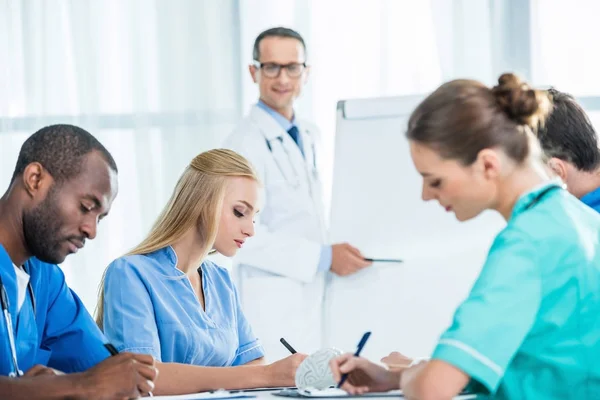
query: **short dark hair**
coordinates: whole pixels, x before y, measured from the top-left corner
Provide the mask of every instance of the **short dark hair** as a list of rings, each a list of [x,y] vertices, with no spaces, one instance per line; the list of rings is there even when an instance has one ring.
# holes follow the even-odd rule
[[[538,135],[542,149],[548,158],[555,157],[574,164],[577,169],[590,172],[597,169],[600,165],[600,151],[598,141],[598,136],[588,116],[572,95],[551,88],[547,91],[552,96],[553,109],[544,126],[540,128]]]
[[[258,35],[254,43],[253,52],[253,59],[256,61],[260,61],[260,42],[264,39],[269,37],[292,38],[298,40],[302,44],[305,54],[306,52],[306,46],[304,40],[301,35],[297,32],[291,29],[283,27],[275,27],[264,31]]]
[[[35,162],[39,162],[52,176],[58,184],[76,176],[81,172],[82,158],[94,150],[100,152],[113,171],[118,172],[116,164],[110,152],[91,134],[85,130],[76,126],[63,124],[46,126],[39,130],[28,138],[21,148],[11,181],[11,185],[17,177],[23,173],[28,164]]]
[[[548,94],[543,91],[534,90],[512,73],[500,75],[497,86],[490,88],[477,81],[467,80],[455,80],[444,84],[430,95],[413,111],[408,123],[407,138],[434,148],[443,158],[459,160],[463,165],[470,165],[476,160],[481,149],[499,147],[503,149],[509,157],[519,163],[523,162],[536,148],[539,152],[539,146],[532,133],[549,112],[551,104]]]

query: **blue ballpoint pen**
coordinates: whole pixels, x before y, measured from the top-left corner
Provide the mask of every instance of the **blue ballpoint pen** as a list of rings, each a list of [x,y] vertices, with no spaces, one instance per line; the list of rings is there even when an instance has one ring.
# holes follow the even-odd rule
[[[362,337],[357,347],[357,349],[355,353],[354,354],[355,358],[359,356],[364,346],[369,338],[372,332],[368,331]],[[340,388],[347,379],[348,378],[348,374],[343,374],[339,383],[337,387]]]

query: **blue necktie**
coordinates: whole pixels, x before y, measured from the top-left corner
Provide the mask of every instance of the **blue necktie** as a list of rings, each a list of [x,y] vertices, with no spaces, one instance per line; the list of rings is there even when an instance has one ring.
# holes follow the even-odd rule
[[[287,132],[297,145],[301,152],[303,157],[304,157],[302,142],[298,128],[294,125],[287,131]]]

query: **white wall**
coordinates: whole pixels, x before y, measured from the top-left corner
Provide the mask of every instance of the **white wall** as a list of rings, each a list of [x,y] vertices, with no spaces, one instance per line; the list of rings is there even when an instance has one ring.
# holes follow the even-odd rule
[[[367,258],[398,258],[405,261],[401,264],[374,263],[372,267],[350,277],[333,277],[327,292],[327,343],[351,352],[364,331],[371,331],[373,336],[364,354],[377,360],[395,349],[414,357],[429,357],[440,335],[449,324],[456,308],[467,295],[484,262],[487,251],[495,235],[505,224],[497,213],[486,212],[472,221],[460,223],[435,202],[423,202],[421,196],[422,178],[413,167],[404,133],[409,115],[423,97],[412,96],[354,100],[343,102],[338,110],[335,152],[335,162],[331,211],[331,241],[336,242],[347,241],[358,247]]]

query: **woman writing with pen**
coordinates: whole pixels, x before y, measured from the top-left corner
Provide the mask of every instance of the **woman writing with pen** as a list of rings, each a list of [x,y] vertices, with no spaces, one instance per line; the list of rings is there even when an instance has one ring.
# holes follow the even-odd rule
[[[231,150],[216,149],[201,154],[194,158],[177,183],[173,195],[145,240],[128,254],[112,262],[107,269],[101,286],[96,321],[119,351],[151,354],[156,358],[160,377],[155,382],[154,394],[178,394],[220,389],[241,389],[261,387],[293,386],[296,368],[306,356],[295,354],[270,365],[264,365],[264,352],[242,312],[236,290],[227,271],[206,259],[210,251],[216,251],[230,257],[254,234],[253,219],[257,212],[258,182],[255,172],[246,159]]]
[[[504,74],[493,89],[474,81],[458,80],[444,84],[420,104],[410,118],[407,131],[413,163],[423,178],[423,200],[436,200],[461,221],[469,220],[487,209],[496,210],[506,219],[507,225],[496,237],[480,274],[469,295],[456,311],[453,323],[441,337],[430,360],[405,369],[388,370],[364,359],[346,355],[331,361],[331,367],[335,378],[350,372],[350,377],[342,387],[351,393],[403,389],[405,397],[417,399],[451,399],[466,387],[489,395],[494,399],[594,399],[600,392],[600,258],[600,216],[564,190],[561,184],[550,179],[541,159],[539,144],[533,132],[551,107],[550,99],[543,93],[531,89],[512,74]]]

